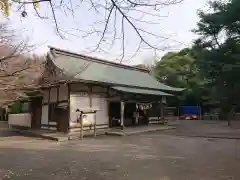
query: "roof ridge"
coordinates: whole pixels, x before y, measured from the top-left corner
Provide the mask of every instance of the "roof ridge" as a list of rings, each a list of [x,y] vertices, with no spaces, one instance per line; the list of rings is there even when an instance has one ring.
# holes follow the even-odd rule
[[[113,66],[122,68],[127,69],[139,71],[145,72],[149,73],[149,70],[145,68],[136,67],[132,66],[119,63],[113,62],[90,56],[77,53],[70,51],[64,50],[59,48],[51,47],[53,46],[48,46],[50,49],[50,51],[56,51],[62,54],[67,55],[79,57],[86,58],[91,61],[93,61],[105,64],[111,65]]]

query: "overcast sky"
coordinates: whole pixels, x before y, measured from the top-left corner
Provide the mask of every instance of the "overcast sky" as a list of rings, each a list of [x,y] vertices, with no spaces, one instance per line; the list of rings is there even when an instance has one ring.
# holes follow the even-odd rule
[[[84,7],[76,12],[74,20],[71,15],[66,16],[64,12],[60,11],[56,14],[60,28],[77,36],[65,34],[66,39],[61,39],[56,33],[54,23],[50,20],[42,20],[34,15],[32,7],[27,10],[28,14],[28,18],[20,18],[18,13],[12,13],[10,18],[13,26],[21,32],[24,37],[28,37],[31,43],[39,46],[36,52],[39,53],[46,53],[48,50],[47,46],[50,45],[80,53],[84,53],[88,52],[88,48],[91,47],[97,43],[99,37],[93,36],[85,38],[81,38],[84,34],[78,31],[72,29],[83,29],[89,25],[89,22],[94,22],[98,17],[94,15],[95,14],[88,11],[86,7]],[[171,36],[171,38],[168,42],[171,48],[161,52],[157,52],[160,57],[168,51],[180,49],[191,45],[192,40],[197,37],[190,31],[195,28],[198,20],[197,13],[197,9],[201,9],[205,7],[207,0],[185,0],[183,3],[166,8],[162,11],[162,15],[166,16],[167,14],[168,17],[162,19],[156,27],[156,25],[140,24],[141,28],[148,29],[155,29],[154,33],[161,35]],[[136,49],[139,40],[130,27],[126,25],[125,29],[126,33],[126,57],[130,57]],[[115,60],[122,52],[120,44],[117,41],[116,44],[112,50],[105,53],[97,52],[90,55],[111,60]],[[153,56],[153,51],[148,49],[140,52],[132,59],[128,63],[135,64],[143,62],[143,60]],[[43,11],[43,9],[47,9],[47,6],[41,4],[41,13],[49,15],[49,11]],[[154,39],[150,39],[150,41],[154,41]]]

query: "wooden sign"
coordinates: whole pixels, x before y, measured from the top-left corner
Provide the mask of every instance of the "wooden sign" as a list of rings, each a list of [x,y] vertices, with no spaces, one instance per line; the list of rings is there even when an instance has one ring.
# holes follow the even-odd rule
[[[149,109],[152,108],[152,104],[150,103],[146,103],[142,104],[139,104],[139,107],[143,110]]]

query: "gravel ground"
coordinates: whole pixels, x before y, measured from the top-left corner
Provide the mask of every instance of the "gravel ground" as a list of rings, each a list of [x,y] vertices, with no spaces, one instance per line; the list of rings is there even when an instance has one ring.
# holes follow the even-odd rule
[[[72,141],[58,143],[50,141],[32,139],[32,138],[12,136],[0,138],[0,179],[33,180],[43,180],[47,179],[56,180],[67,180],[71,179],[84,180],[240,180],[240,140],[230,139],[216,139],[208,138],[186,137],[178,136],[173,132],[169,135],[164,135],[158,132],[122,137],[106,137],[104,136],[93,139],[76,140]],[[200,126],[191,128],[192,124],[189,122],[189,127],[185,127],[187,134],[190,131],[186,129],[191,129],[191,133],[194,133],[194,128],[199,130]],[[216,125],[202,125],[204,129]],[[184,129],[180,131],[184,134]],[[182,127],[187,126],[185,123]]]

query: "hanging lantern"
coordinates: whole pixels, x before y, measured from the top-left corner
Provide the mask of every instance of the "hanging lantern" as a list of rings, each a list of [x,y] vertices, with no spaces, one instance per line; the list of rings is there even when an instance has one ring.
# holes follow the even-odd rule
[[[21,14],[22,17],[26,17],[27,16],[27,12],[25,11],[24,10]]]

